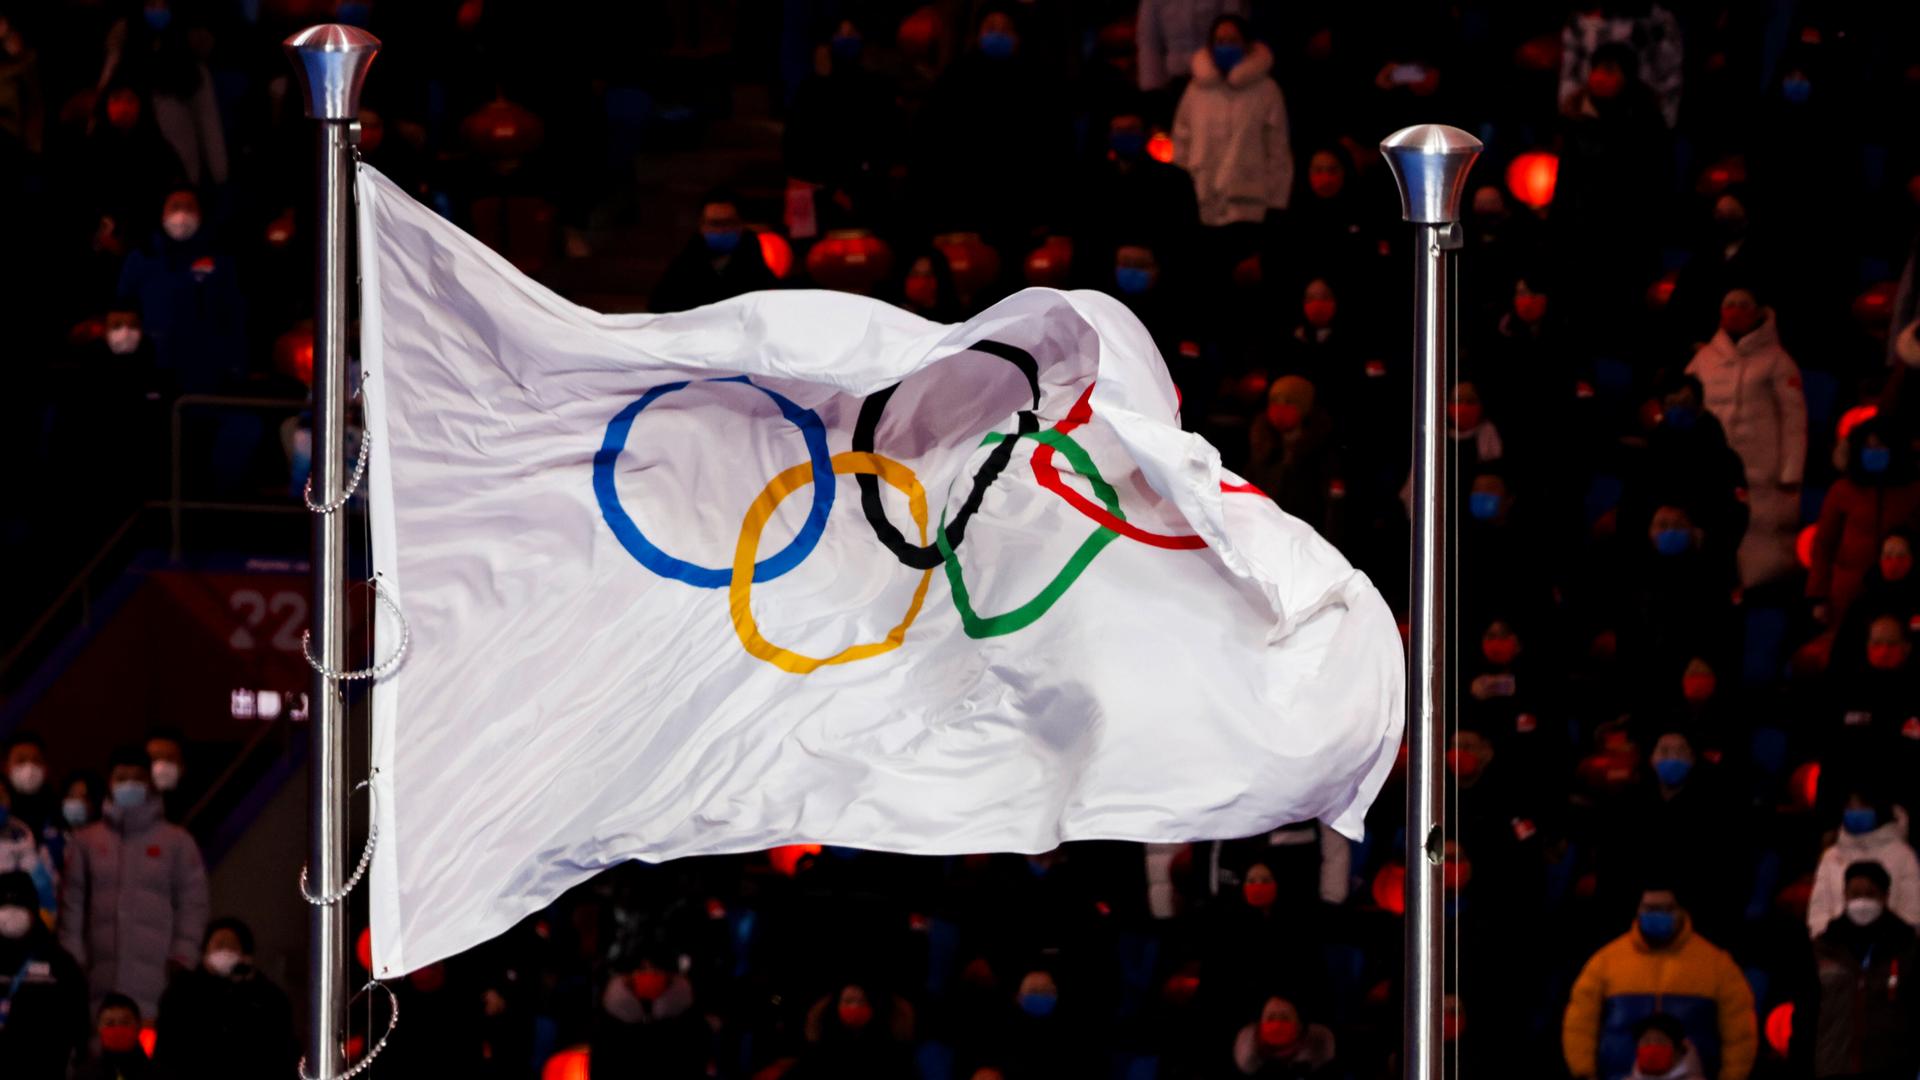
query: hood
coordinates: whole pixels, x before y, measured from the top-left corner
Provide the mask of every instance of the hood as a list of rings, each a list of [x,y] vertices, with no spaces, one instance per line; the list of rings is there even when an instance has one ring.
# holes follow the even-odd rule
[[[1708,346],[1722,355],[1748,357],[1779,348],[1778,330],[1774,310],[1770,307],[1763,307],[1761,322],[1750,332],[1736,343],[1724,329],[1717,330]]]
[[[1273,55],[1264,43],[1254,42],[1245,56],[1224,78],[1226,84],[1236,89],[1246,87],[1268,74],[1273,64]],[[1223,80],[1222,74],[1213,60],[1210,48],[1204,47],[1195,52],[1191,65],[1193,83],[1203,85],[1219,85]]]
[[[1835,848],[1842,852],[1857,853],[1863,858],[1869,858],[1875,853],[1905,842],[1907,835],[1907,816],[1905,810],[1895,805],[1893,809],[1893,818],[1864,834],[1853,834],[1841,829],[1835,842]]]

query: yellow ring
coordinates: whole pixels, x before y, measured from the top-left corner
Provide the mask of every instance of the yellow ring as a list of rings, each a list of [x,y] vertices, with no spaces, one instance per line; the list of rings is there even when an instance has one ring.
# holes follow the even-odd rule
[[[806,674],[824,665],[845,663],[877,655],[898,647],[920,611],[933,570],[924,571],[904,618],[879,642],[855,644],[825,659],[806,656],[773,644],[762,638],[750,609],[750,597],[759,540],[765,526],[780,503],[793,492],[813,482],[813,465],[809,461],[779,472],[749,507],[738,539],[729,589],[730,614],[736,633],[748,653],[794,674]],[[908,497],[910,513],[918,529],[922,546],[927,542],[928,515],[925,494],[914,473],[906,465],[871,452],[847,451],[831,457],[834,474],[873,474]]]

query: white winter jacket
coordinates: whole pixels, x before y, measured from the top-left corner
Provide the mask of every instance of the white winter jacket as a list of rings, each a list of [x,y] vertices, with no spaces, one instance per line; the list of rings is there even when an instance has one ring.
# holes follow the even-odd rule
[[[1835,844],[1824,851],[1819,861],[1808,908],[1808,925],[1812,937],[1825,932],[1829,923],[1845,912],[1845,871],[1854,862],[1867,861],[1876,862],[1886,870],[1891,880],[1887,909],[1912,926],[1920,926],[1920,862],[1907,839],[1907,822],[1905,812],[1896,807],[1894,819],[1865,834],[1855,835],[1842,831]]]
[[[1286,209],[1294,182],[1294,165],[1283,93],[1269,74],[1274,58],[1265,45],[1255,43],[1232,71],[1222,75],[1207,48],[1193,54],[1192,79],[1178,104],[1173,131],[1175,163],[1188,171],[1194,181],[1201,223],[1207,226],[1262,221],[1269,209]]]

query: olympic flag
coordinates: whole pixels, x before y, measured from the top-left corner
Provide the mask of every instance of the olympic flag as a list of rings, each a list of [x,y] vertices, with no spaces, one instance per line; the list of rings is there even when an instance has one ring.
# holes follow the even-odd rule
[[[375,847],[370,901],[377,972],[411,971],[498,933],[602,868],[624,862],[813,842],[906,852],[1043,851],[1077,838],[1171,841],[1241,836],[1310,818],[1354,837],[1395,759],[1403,720],[1402,647],[1386,604],[1328,543],[1220,466],[1216,451],[1178,426],[1176,394],[1149,336],[1123,306],[1100,293],[1025,290],[962,325],[938,325],[869,298],[816,291],[763,292],[680,314],[606,316],[561,300],[363,166],[358,180],[364,384],[374,571],[409,625],[410,650],[374,693]]]

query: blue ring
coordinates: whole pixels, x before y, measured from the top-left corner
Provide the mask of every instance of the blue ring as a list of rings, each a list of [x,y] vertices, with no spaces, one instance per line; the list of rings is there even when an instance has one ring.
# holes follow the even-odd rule
[[[601,448],[594,456],[593,486],[603,517],[624,548],[646,568],[663,577],[676,579],[700,588],[723,589],[731,583],[733,567],[704,567],[670,556],[650,542],[620,504],[615,482],[615,468],[635,418],[658,398],[691,385],[691,380],[654,386],[610,420]],[[823,422],[814,410],[804,408],[773,390],[754,384],[745,375],[699,381],[740,383],[762,392],[777,404],[784,418],[800,429],[807,446],[813,470],[813,499],[807,519],[786,547],[754,565],[753,581],[760,584],[782,576],[807,558],[822,537],[835,496],[835,477]]]

